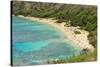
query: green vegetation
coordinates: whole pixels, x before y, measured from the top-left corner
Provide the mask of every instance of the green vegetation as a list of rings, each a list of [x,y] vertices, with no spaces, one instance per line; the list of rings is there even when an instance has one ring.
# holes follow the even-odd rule
[[[77,34],[81,34],[81,32],[80,31],[76,31],[73,33]]]
[[[62,23],[64,21],[60,20],[57,20],[56,23]]]
[[[68,58],[60,59],[58,60],[48,61],[48,63],[52,63],[56,64],[60,63],[58,64],[62,63],[66,63],[79,62],[83,62],[84,61],[85,62],[90,61],[94,61],[95,60],[96,61],[97,60],[96,56],[97,56],[96,50],[93,52],[89,52],[85,54],[81,54],[77,56],[73,56]]]

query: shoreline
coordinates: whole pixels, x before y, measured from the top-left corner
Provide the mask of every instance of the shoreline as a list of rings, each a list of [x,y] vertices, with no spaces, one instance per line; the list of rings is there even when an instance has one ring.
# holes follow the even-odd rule
[[[69,27],[65,26],[65,23],[64,22],[60,23],[55,22],[58,20],[54,20],[51,18],[48,19],[46,18],[47,19],[43,18],[29,17],[25,17],[21,15],[18,15],[18,17],[24,18],[30,20],[36,21],[46,24],[50,25],[56,28],[65,34],[66,37],[67,35],[68,40],[74,43],[74,47],[75,46],[82,49],[87,49],[91,52],[95,51],[94,50],[94,47],[90,44],[87,36],[89,35],[89,32],[88,31],[77,29],[80,27],[75,27],[71,26]],[[81,33],[79,34],[75,34],[75,31],[79,31]]]

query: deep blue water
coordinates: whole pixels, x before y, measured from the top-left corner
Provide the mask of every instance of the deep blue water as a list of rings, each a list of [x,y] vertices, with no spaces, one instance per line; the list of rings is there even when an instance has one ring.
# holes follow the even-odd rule
[[[13,64],[16,65],[30,65],[39,64],[43,63],[48,60],[52,60],[53,58],[53,60],[61,58],[68,57],[74,55],[78,55],[80,53],[80,49],[79,49],[74,46],[73,46],[71,42],[67,41],[67,38],[65,38],[65,35],[55,28],[51,26],[35,21],[33,21],[17,17],[12,17],[12,37],[13,59]]]

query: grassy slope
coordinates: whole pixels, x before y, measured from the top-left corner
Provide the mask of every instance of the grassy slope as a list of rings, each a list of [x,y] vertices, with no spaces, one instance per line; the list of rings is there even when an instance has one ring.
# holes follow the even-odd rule
[[[58,64],[62,63],[66,63],[79,62],[83,62],[92,61],[96,61],[97,60],[96,56],[97,57],[96,49],[94,52],[81,55],[77,56],[73,56],[69,58],[60,59],[55,61],[56,60],[52,61],[48,61],[48,63],[52,63],[56,64],[60,63]]]

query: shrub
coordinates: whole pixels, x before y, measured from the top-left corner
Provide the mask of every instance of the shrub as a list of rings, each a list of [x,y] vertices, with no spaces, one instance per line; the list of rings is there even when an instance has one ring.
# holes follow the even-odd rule
[[[81,32],[80,31],[76,31],[73,33],[77,34],[81,34]]]

